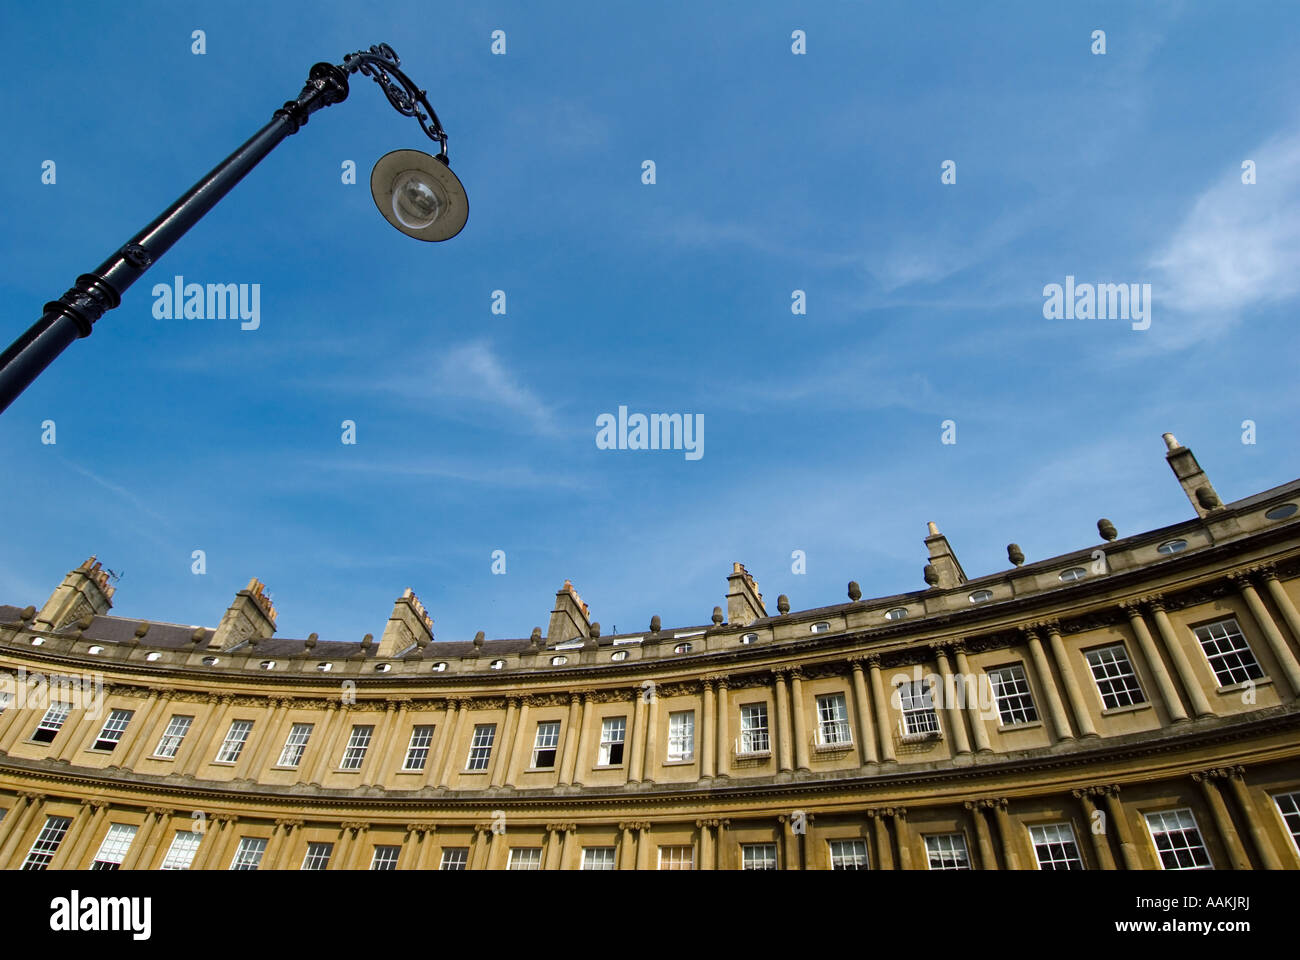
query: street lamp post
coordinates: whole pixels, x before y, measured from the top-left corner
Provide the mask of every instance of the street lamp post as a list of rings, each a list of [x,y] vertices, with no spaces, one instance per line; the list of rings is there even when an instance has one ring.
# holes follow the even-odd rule
[[[90,274],[79,275],[75,285],[58,300],[45,304],[43,316],[0,356],[0,413],[76,338],[89,336],[95,322],[107,311],[118,306],[125,291],[284,139],[298,131],[318,109],[344,101],[349,93],[348,75],[355,73],[374,78],[398,113],[416,118],[426,135],[441,146],[436,157],[414,150],[395,150],[378,160],[371,177],[371,192],[380,211],[399,231],[421,240],[436,241],[452,238],[465,226],[469,202],[462,185],[447,163],[446,134],[425,95],[400,68],[400,59],[386,43],[345,56],[343,64],[315,63],[299,96],[275,111],[272,120]]]

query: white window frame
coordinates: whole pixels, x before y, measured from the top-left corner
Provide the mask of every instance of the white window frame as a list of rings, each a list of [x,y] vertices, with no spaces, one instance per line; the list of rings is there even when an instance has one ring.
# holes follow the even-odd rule
[[[1038,870],[1081,870],[1085,869],[1082,853],[1070,823],[1064,821],[1046,824],[1030,825],[1029,832]]]
[[[843,692],[819,695],[816,697],[817,721],[816,745],[823,747],[847,747],[853,744],[852,732],[847,715],[847,698]]]
[[[833,839],[828,841],[829,858],[832,870],[869,870],[869,861],[866,840],[858,838],[848,838],[846,839]]]
[[[109,715],[93,743],[91,749],[102,752],[112,752],[120,742],[130,722],[134,715],[134,711],[125,709],[116,708],[111,710]]]
[[[666,755],[668,761],[694,761],[695,725],[695,710],[671,711],[668,716],[668,741]]]
[[[737,748],[737,756],[765,755],[770,754],[771,748],[767,706],[766,701],[739,705],[740,733]]]
[[[442,849],[439,870],[468,870],[468,863],[469,847],[447,847]]]
[[[1283,824],[1284,831],[1288,833],[1294,845],[1297,855],[1300,855],[1300,790],[1283,791],[1272,796],[1276,808]]]
[[[426,767],[436,725],[430,724],[417,724],[412,729],[402,769],[406,771],[423,771]]]
[[[351,727],[348,741],[340,761],[339,769],[347,771],[359,771],[363,765],[373,738],[374,724],[356,724]]]
[[[375,844],[373,848],[372,858],[369,870],[396,870],[400,855],[401,849],[400,845]]]
[[[933,870],[972,870],[968,844],[964,832],[923,835],[928,869]]]
[[[233,720],[214,762],[232,764],[237,763],[248,740],[253,726],[253,720]]]
[[[50,704],[38,725],[31,735],[31,740],[44,743],[51,743],[57,736],[71,711],[72,703],[57,701]],[[48,738],[37,736],[43,732],[49,733]]]
[[[90,866],[90,870],[118,870],[136,836],[138,828],[134,825],[115,823],[111,823]]]
[[[658,870],[694,870],[694,845],[660,845],[658,849]]]
[[[776,843],[743,843],[741,847],[742,870],[778,870],[777,847]]]
[[[296,768],[300,765],[307,745],[314,730],[314,723],[293,723],[287,736],[276,765],[281,767]]]
[[[239,846],[230,864],[229,870],[258,870],[268,842],[266,838],[241,837]]]
[[[1194,627],[1193,632],[1219,687],[1227,687],[1264,678],[1265,673],[1235,616],[1226,618]]]
[[[910,737],[928,736],[942,733],[929,682],[924,679],[912,681],[905,681],[897,685],[903,735]]]
[[[470,750],[467,757],[466,772],[480,772],[485,771],[489,768],[495,739],[496,723],[487,723],[485,724],[476,724],[473,730]]]
[[[326,841],[313,841],[307,843],[307,849],[303,860],[300,869],[304,871],[317,871],[326,870],[333,855],[334,843]]]
[[[510,847],[507,870],[541,870],[542,847]]]
[[[164,759],[174,759],[178,753],[180,748],[192,725],[195,717],[184,715],[172,715],[164,732],[161,736],[153,754],[154,757]]]
[[[172,842],[160,867],[161,870],[186,870],[190,869],[203,838],[203,834],[195,833],[191,830],[176,830]]]
[[[1143,815],[1157,860],[1162,870],[1194,870],[1214,868],[1213,859],[1192,810],[1186,807],[1172,810],[1150,812]],[[1169,866],[1165,856],[1167,852],[1177,865]],[[1198,849],[1206,863],[1196,863]],[[1162,849],[1160,838],[1167,838],[1166,849]],[[1182,865],[1187,857],[1193,861],[1191,865]],[[1188,833],[1194,834],[1194,845],[1191,838]],[[1181,834],[1175,839],[1170,839],[1176,834]],[[1179,846],[1178,840],[1184,841]]]
[[[598,761],[598,766],[621,766],[626,758],[626,724],[627,718],[623,716],[602,718],[601,737],[599,746]],[[618,746],[618,761],[612,760],[613,748]]]
[[[71,818],[59,816],[47,816],[46,821],[30,849],[20,868],[24,870],[45,870],[56,854],[67,833],[71,823]]]
[[[1040,718],[1023,663],[1015,662],[987,669],[986,672],[998,714],[999,726],[1013,726],[1039,722]]]
[[[1104,709],[1109,710],[1144,704],[1148,702],[1132,659],[1128,654],[1126,645],[1120,642],[1085,650],[1084,654]]]
[[[616,848],[612,846],[599,846],[597,847],[582,847],[581,870],[616,870]]]
[[[560,721],[542,721],[537,724],[533,749],[531,757],[531,769],[554,769],[558,760],[558,748],[560,729]],[[548,751],[551,755],[549,764],[541,764],[538,760],[545,759],[539,755]]]

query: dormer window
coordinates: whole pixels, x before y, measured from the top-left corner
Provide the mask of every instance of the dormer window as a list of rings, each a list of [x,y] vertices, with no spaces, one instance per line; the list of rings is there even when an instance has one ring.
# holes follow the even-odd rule
[[[820,633],[829,632],[831,628],[829,622],[821,621],[822,622],[813,623],[810,627],[810,632],[815,633]]]
[[[97,655],[103,653],[104,647],[100,645],[93,645],[88,648],[87,653],[91,655]]]
[[[433,664],[431,668],[433,672],[444,672],[448,669],[448,663],[444,661],[440,661]]]
[[[374,666],[374,671],[380,673],[385,673],[391,671],[391,664],[387,663],[379,663]]]
[[[31,646],[42,646],[45,642],[44,638],[36,637],[31,640]]]
[[[566,664],[568,660],[567,656],[562,655],[558,655],[552,657],[550,662],[552,666],[557,666]]]
[[[759,636],[755,633],[748,633],[741,636],[739,642],[743,645],[748,645],[757,642]]]
[[[202,664],[206,666],[216,666],[219,662],[219,658],[212,656],[207,656],[202,659]]]
[[[321,662],[317,664],[316,669],[321,672],[328,672],[332,670],[333,664],[330,662]]]
[[[690,653],[692,649],[692,644],[689,642],[678,643],[674,648],[674,653],[679,654],[683,654]]]
[[[905,619],[908,615],[908,610],[904,607],[900,607],[887,610],[884,615],[887,620],[895,621]]]
[[[276,662],[273,660],[263,660],[259,665],[261,669],[266,670],[270,670],[274,669]]]
[[[490,669],[495,670],[499,670],[503,669],[505,665],[505,661],[501,659],[497,659],[492,661],[489,666]]]
[[[154,662],[161,659],[161,653],[156,651],[147,654],[145,658],[147,662]]]
[[[1066,570],[1059,574],[1059,579],[1063,582],[1074,582],[1085,578],[1087,573],[1084,567],[1074,567]]]
[[[1273,520],[1280,520],[1288,518],[1294,515],[1297,511],[1297,504],[1293,503],[1287,503],[1269,509],[1265,514],[1266,519]]]
[[[986,602],[992,599],[993,595],[992,591],[987,589],[981,589],[971,593],[968,598],[970,603],[975,604]]]
[[[1186,549],[1188,545],[1187,541],[1182,539],[1175,539],[1160,544],[1157,548],[1158,553],[1167,555],[1177,553]]]
[[[628,651],[624,650],[616,651],[612,654],[610,659],[613,661],[623,661],[627,659],[628,655]]]

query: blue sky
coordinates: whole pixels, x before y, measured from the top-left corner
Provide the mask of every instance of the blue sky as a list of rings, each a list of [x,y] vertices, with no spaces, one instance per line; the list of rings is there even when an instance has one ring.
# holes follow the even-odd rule
[[[1292,51],[1300,9],[1284,3],[952,3],[498,4],[259,4],[7,5],[0,14],[9,63],[0,86],[1,336],[6,342],[296,95],[312,63],[388,41],[439,112],[472,207],[466,231],[442,245],[402,237],[373,209],[369,167],[388,150],[430,146],[366,78],[277,149],[0,418],[0,499],[9,544],[0,560],[0,602],[37,604],[88,554],[121,573],[116,614],[212,626],[252,575],[266,582],[280,612],[280,636],[347,640],[382,631],[395,598],[409,585],[431,610],[439,640],[523,636],[546,623],[556,589],[570,577],[607,632],[707,622],[735,559],[747,564],[770,603],[784,591],[797,609],[843,601],[850,578],[872,597],[922,588],[925,521],[937,521],[971,577],[1004,569],[1010,540],[1033,560],[1094,544],[1101,515],[1126,535],[1193,516],[1163,458],[1162,431],[1190,445],[1227,501],[1295,478],[1295,305],[1300,292],[1300,62]],[[261,284],[261,328],[226,320],[155,320],[150,287],[180,274],[188,281]],[[595,419],[619,409],[704,415],[705,453],[597,450]],[[1152,283],[1152,324],[1043,318],[1044,284],[1083,282]],[[342,161],[356,161],[359,184],[341,184]],[[342,420],[357,422],[357,444],[340,443]],[[793,290],[806,290],[807,315],[791,314]],[[494,29],[506,31],[506,55],[490,53]],[[57,183],[41,184],[42,161],[56,161]],[[1257,422],[1257,443],[1242,444],[1242,420]],[[206,551],[207,574],[190,572],[194,549]],[[806,31],[807,54],[791,53],[793,30]],[[1255,160],[1257,184],[1241,183],[1242,161]],[[206,31],[206,54],[191,53],[193,29]],[[41,444],[44,420],[56,421],[57,444]],[[1106,31],[1106,55],[1090,53],[1095,29]],[[956,162],[957,183],[940,183],[943,161]],[[656,184],[641,183],[642,161],[656,162]],[[957,443],[940,443],[946,419],[957,422]],[[506,291],[507,314],[490,312],[496,289]],[[806,574],[792,573],[792,551],[806,552]],[[490,573],[499,548],[508,573]]]

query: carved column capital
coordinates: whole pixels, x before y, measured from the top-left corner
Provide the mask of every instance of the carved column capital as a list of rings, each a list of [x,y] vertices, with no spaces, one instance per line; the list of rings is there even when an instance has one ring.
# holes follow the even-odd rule
[[[277,818],[274,825],[278,828],[283,828],[287,833],[296,828],[303,826],[305,821],[301,819],[293,818]]]
[[[343,821],[341,824],[342,829],[350,831],[354,834],[358,831],[368,829],[370,824],[364,821]]]
[[[879,653],[871,653],[864,656],[863,660],[867,667],[873,669],[879,669],[881,665],[881,657]]]
[[[146,807],[146,812],[158,818],[169,817],[174,815],[175,811],[173,808],[157,806]]]

